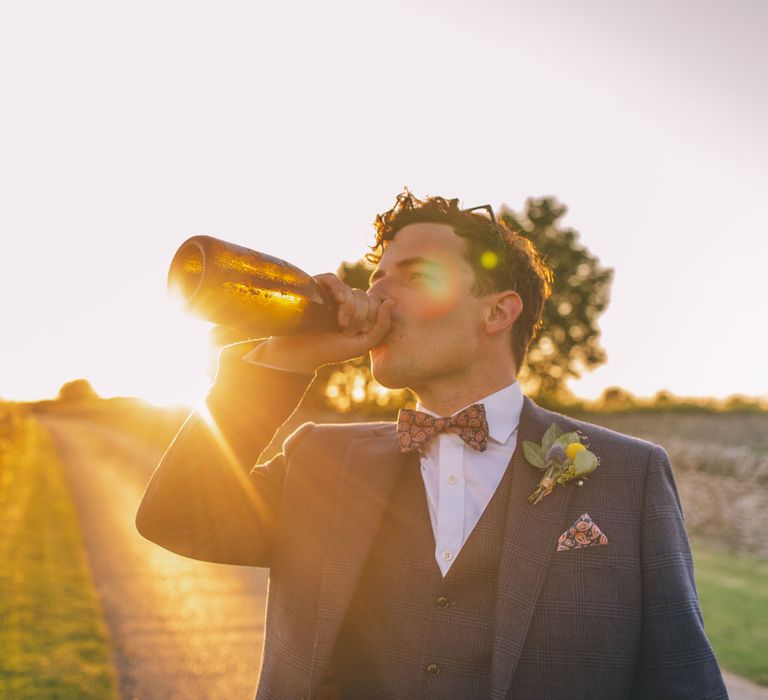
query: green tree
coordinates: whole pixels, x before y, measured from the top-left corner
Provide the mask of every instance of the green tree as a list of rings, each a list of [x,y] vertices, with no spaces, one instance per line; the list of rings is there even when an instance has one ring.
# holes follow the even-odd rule
[[[608,304],[613,270],[601,266],[598,258],[579,242],[579,233],[562,225],[561,221],[568,208],[553,197],[527,199],[523,214],[518,214],[503,206],[499,217],[511,230],[530,239],[554,273],[553,291],[543,310],[543,328],[532,342],[525,365],[520,372],[520,379],[529,394],[543,400],[558,401],[568,397],[567,381],[606,362],[606,353],[599,343],[600,331],[596,321]]]

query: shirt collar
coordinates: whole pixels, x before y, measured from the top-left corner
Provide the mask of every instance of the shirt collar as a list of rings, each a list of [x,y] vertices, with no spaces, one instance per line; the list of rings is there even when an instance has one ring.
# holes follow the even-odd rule
[[[524,399],[519,383],[516,381],[494,393],[475,401],[471,405],[483,403],[488,424],[490,437],[500,444],[505,444],[518,426],[522,410]],[[416,409],[437,417],[441,417],[419,402]],[[451,415],[457,415],[463,408]]]

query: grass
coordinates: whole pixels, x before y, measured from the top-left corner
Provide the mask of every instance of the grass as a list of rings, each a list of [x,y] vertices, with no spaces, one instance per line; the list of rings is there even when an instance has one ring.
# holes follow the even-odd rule
[[[0,435],[0,589],[0,697],[18,700],[45,699],[92,699],[107,700],[117,697],[115,675],[109,659],[106,634],[90,578],[75,514],[54,449],[44,430],[31,420],[18,421],[13,435]]]
[[[768,686],[768,582],[768,561],[711,551],[696,545],[694,552],[697,585],[707,632],[717,657],[722,667],[761,685]]]

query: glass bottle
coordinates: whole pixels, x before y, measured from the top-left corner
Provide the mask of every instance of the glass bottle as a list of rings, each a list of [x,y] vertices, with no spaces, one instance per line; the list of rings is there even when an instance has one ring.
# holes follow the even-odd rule
[[[201,235],[189,238],[178,249],[171,263],[168,275],[168,286],[172,295],[180,298],[187,311],[208,321],[247,332],[252,337],[264,337],[272,335],[286,335],[309,330],[336,329],[336,304],[325,291],[311,276],[286,261],[231,243],[213,237]]]

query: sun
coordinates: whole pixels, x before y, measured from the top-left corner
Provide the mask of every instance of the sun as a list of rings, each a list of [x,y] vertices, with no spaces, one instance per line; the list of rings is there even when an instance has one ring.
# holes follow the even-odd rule
[[[211,331],[214,325],[191,317],[172,305],[164,315],[162,336],[157,339],[156,351],[158,356],[139,393],[140,397],[158,406],[184,406],[198,409],[203,403],[213,378],[219,349],[211,342]]]

